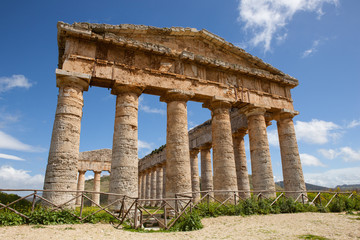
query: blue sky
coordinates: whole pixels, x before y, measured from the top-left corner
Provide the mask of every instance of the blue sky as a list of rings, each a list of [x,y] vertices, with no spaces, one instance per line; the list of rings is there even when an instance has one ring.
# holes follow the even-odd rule
[[[360,31],[359,0],[295,0],[291,1],[277,0],[236,0],[218,1],[210,0],[188,1],[138,1],[14,1],[1,2],[0,13],[0,188],[42,188],[57,100],[55,73],[58,59],[56,21],[119,24],[123,23],[140,24],[162,27],[178,26],[209,30],[298,79],[300,84],[292,92],[295,108],[301,114],[294,118],[303,168],[306,182],[332,187],[338,184],[360,184],[360,93]],[[115,101],[109,90],[92,87],[85,93],[80,147],[80,151],[112,147]],[[159,97],[142,95],[139,110],[139,157],[164,144],[166,137],[166,104],[159,101]],[[276,181],[282,180],[280,153],[277,140],[276,121],[268,129],[274,177]],[[210,110],[202,108],[200,103],[188,102],[189,129],[210,118]],[[246,156],[250,159],[249,150]]]

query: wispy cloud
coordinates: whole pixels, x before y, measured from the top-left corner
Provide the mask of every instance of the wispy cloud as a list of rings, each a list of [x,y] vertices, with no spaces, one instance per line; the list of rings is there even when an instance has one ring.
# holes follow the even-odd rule
[[[327,187],[336,187],[337,185],[350,184],[358,184],[360,181],[360,167],[356,167],[352,168],[334,169],[321,173],[305,173],[304,176],[306,182],[309,183]]]
[[[141,149],[146,149],[150,150],[154,147],[152,145],[154,144],[150,143],[140,140],[138,140],[138,147],[139,151]]]
[[[153,108],[145,104],[144,100],[142,96],[140,96],[139,101],[139,110],[143,111],[147,113],[151,113],[165,115],[166,113],[167,112],[163,109],[157,108]]]
[[[311,55],[315,52],[316,52],[320,42],[320,40],[315,40],[315,42],[314,40],[311,48],[304,51],[302,55],[302,58],[305,58]]]
[[[309,154],[303,153],[304,154],[300,154],[300,157],[302,165],[305,166],[325,167],[325,166],[319,159],[314,156]]]
[[[347,128],[353,128],[359,126],[360,126],[360,120],[354,120],[350,122],[346,127]]]
[[[165,115],[166,113],[164,109],[152,108],[146,105],[140,105],[140,110],[141,110],[147,113],[153,113],[158,114]]]
[[[296,13],[302,11],[311,12],[315,12],[319,19],[324,13],[322,9],[324,3],[338,5],[338,0],[294,0],[290,1],[284,0],[259,0],[255,1],[251,0],[240,0],[238,8],[239,14],[238,21],[245,24],[244,28],[252,32],[253,36],[250,42],[251,45],[256,46],[263,45],[265,52],[269,51],[271,48],[271,44],[272,40],[276,34],[279,36],[287,36],[286,33],[281,33],[282,31],[286,31],[285,27],[291,20]]]
[[[319,149],[319,153],[323,155],[325,158],[330,159],[335,159],[335,158],[344,160],[346,162],[351,162],[360,161],[360,150],[353,150],[352,148],[348,147],[341,147],[343,148],[335,149]]]
[[[36,147],[26,144],[11,136],[7,134],[2,131],[0,131],[0,149],[5,149],[22,151],[29,152],[42,152],[46,150],[44,148]]]
[[[273,146],[279,147],[279,141],[278,134],[277,130],[270,130],[272,131],[268,131],[267,133],[269,144]]]
[[[5,159],[19,161],[25,161],[25,160],[19,157],[12,155],[4,154],[0,153],[0,158]]]
[[[13,75],[10,77],[0,77],[0,93],[3,92],[5,92],[17,87],[21,88],[25,88],[27,89],[31,87],[32,85],[27,78],[23,75]]]
[[[321,120],[314,119],[309,122],[297,121],[296,120],[295,127],[296,133],[298,141],[302,141],[313,144],[324,144],[328,142],[332,139],[337,139],[341,134],[337,131],[335,130],[340,130],[342,127],[332,122],[329,122]]]
[[[16,169],[10,166],[4,165],[0,167],[0,188],[19,188],[24,189],[28,188],[35,189],[41,189],[43,185],[44,177],[44,176],[39,174],[35,175],[29,175],[30,171],[20,169]]]
[[[20,115],[18,114],[10,114],[6,112],[4,108],[0,109],[0,128],[3,128],[10,124],[14,123],[19,121]]]

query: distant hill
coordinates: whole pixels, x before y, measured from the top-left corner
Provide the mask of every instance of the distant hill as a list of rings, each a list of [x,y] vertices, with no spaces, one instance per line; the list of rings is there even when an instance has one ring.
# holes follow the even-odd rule
[[[100,191],[103,192],[109,192],[109,184],[110,176],[108,175],[104,175],[106,176],[102,176],[100,180]],[[94,179],[90,179],[85,181],[85,191],[93,191],[94,181]]]
[[[326,187],[325,187],[312,184],[306,183],[305,182],[306,188],[309,191],[315,191],[319,190],[320,191],[326,191],[330,189]],[[280,182],[276,182],[276,185],[278,185],[283,188],[284,188],[284,184],[283,181],[278,181]]]
[[[340,188],[340,189],[345,191],[346,190],[360,190],[360,184],[353,184],[349,185],[345,184],[344,185],[340,185],[336,186],[336,188]]]

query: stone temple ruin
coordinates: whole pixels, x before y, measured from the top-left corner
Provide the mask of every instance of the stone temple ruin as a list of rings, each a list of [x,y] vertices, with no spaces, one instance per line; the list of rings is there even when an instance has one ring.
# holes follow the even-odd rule
[[[110,171],[110,192],[122,194],[132,197],[150,198],[173,197],[177,193],[199,191],[199,185],[197,163],[197,154],[201,151],[201,172],[202,190],[244,190],[245,198],[249,187],[243,137],[249,133],[253,184],[254,192],[262,192],[267,198],[276,196],[266,129],[271,120],[276,120],[279,138],[285,191],[298,194],[306,191],[292,118],[298,114],[293,107],[290,90],[298,85],[298,80],[286,74],[208,31],[177,27],[167,28],[159,28],[140,25],[114,25],[81,23],[67,24],[59,21],[58,30],[59,63],[56,71],[56,82],[59,89],[58,100],[44,184],[44,190],[58,190],[44,193],[44,197],[53,202],[59,204],[70,200],[75,194],[60,190],[80,190],[85,171],[90,170],[97,172],[105,170]],[[86,153],[79,154],[80,130],[83,102],[83,93],[90,86],[109,88],[116,97],[115,118],[112,153],[99,154],[97,158],[86,157]],[[167,127],[166,150],[138,160],[137,133],[138,117],[138,99],[141,94],[150,94],[160,96],[160,101],[167,102]],[[188,132],[187,119],[187,101],[200,102],[211,111],[211,120]],[[226,199],[231,193],[218,191],[214,193],[218,199]],[[213,174],[211,170],[210,148],[213,152]],[[79,185],[77,188],[77,175],[79,171]],[[99,178],[100,174],[95,174],[95,181]],[[107,156],[108,160],[104,160],[101,155]]]

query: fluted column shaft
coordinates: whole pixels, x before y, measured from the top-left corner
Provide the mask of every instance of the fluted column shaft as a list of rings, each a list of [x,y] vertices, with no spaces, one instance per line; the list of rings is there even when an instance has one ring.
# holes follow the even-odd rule
[[[80,191],[84,191],[85,185],[85,175],[86,171],[79,171],[78,176],[77,190]],[[76,200],[76,205],[80,205],[81,203],[81,197],[78,197]],[[79,191],[78,194],[80,194]]]
[[[200,157],[201,155],[201,191],[212,191],[213,189],[213,174],[212,170],[211,153],[211,146],[206,146],[208,147],[201,148]],[[212,196],[213,196],[212,192],[211,195]]]
[[[198,163],[198,156],[199,150],[194,150],[190,152],[191,173],[192,190],[193,194],[193,199],[196,203],[199,199],[200,201],[200,192],[199,194],[200,188],[199,174]]]
[[[98,192],[100,192],[101,180],[101,171],[94,171],[94,180],[93,191]],[[96,204],[100,204],[100,194],[98,193],[93,193],[92,198],[92,199]],[[93,204],[91,205],[95,206],[97,205]]]
[[[141,186],[141,194],[140,198],[143,199],[147,198],[146,197],[146,173],[143,171],[141,174],[142,183]],[[144,202],[141,202],[142,205],[144,205]]]
[[[151,173],[150,171],[146,171],[146,184],[145,195],[145,199],[150,199],[151,197]],[[147,201],[143,204],[147,206],[151,203],[148,201]]]
[[[167,95],[162,97],[161,100],[167,102],[167,126],[166,149],[166,198],[174,198],[176,193],[191,192],[191,174],[190,165],[189,144],[187,118],[187,105],[186,103],[190,96],[181,91],[174,90],[167,93]]]
[[[157,182],[156,184],[157,176],[157,172],[155,168],[151,169],[151,194],[150,198],[152,199],[156,199],[156,190]],[[156,202],[155,201],[151,201],[151,206],[155,206],[156,204]]]
[[[156,175],[157,179],[156,180],[156,199],[162,199],[163,189],[163,167],[161,166],[157,166],[156,171],[157,172]],[[157,205],[161,204],[161,201],[159,201],[158,200]]]
[[[277,124],[279,139],[281,155],[282,166],[284,183],[284,187],[285,191],[295,191],[292,193],[286,193],[287,196],[291,197],[296,199],[301,193],[306,193],[306,188],[302,168],[299,153],[296,137],[295,130],[292,118],[294,116],[287,114],[280,114],[277,119]]]
[[[213,157],[213,161],[214,177],[213,182],[214,186],[214,190],[223,190],[236,191],[237,187],[236,172],[232,136],[229,110],[231,106],[229,103],[221,101],[212,102],[210,107],[212,115],[212,135]],[[234,195],[230,192],[215,192],[214,197],[220,200],[224,200]]]
[[[257,190],[258,191],[264,191],[263,196],[272,198],[276,197],[275,186],[272,169],[271,160],[267,135],[266,124],[264,114],[266,110],[260,109],[252,109],[246,113],[248,120],[248,126],[250,145],[251,162],[252,174],[252,181],[255,194]]]
[[[132,197],[138,197],[138,98],[142,91],[140,88],[132,88],[119,86],[115,86],[112,90],[112,94],[117,95],[113,142],[110,182],[110,192],[126,195]]]
[[[79,78],[77,77],[58,74],[57,77],[57,85],[59,89],[58,101],[53,128],[48,160],[44,182],[44,190],[77,190],[78,157],[79,153],[80,135],[82,113],[83,101],[83,91],[87,91],[90,79]],[[68,201],[74,197],[75,193],[61,192],[44,192],[43,197],[55,204],[59,205]],[[67,204],[69,207],[73,207],[75,203],[75,200]]]
[[[162,198],[166,198],[166,166],[164,163],[163,168],[163,187]]]
[[[241,130],[239,131],[233,135],[234,151],[235,160],[236,168],[237,180],[238,190],[244,192],[239,192],[239,196],[242,198],[250,198],[250,187],[248,173],[246,156],[245,147],[244,137],[246,133],[246,130]]]

